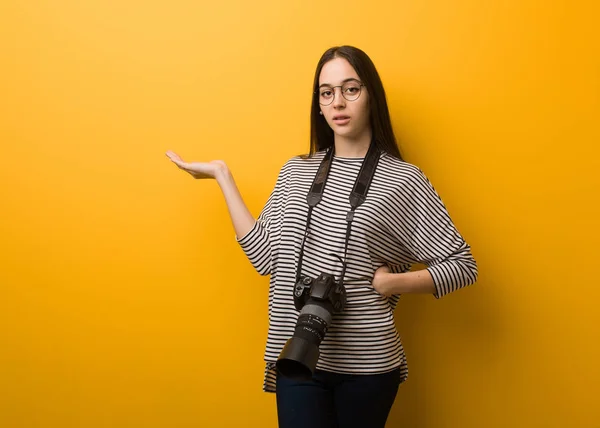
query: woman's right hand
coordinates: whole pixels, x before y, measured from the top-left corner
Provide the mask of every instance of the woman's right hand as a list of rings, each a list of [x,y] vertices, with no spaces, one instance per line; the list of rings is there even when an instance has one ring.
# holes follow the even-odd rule
[[[209,162],[186,162],[182,160],[180,156],[171,151],[166,152],[167,157],[181,169],[188,173],[197,179],[202,179],[211,178],[216,179],[224,195],[233,225],[235,230],[236,236],[241,237],[246,235],[252,228],[256,221],[246,206],[236,185],[232,175],[224,161],[216,160]]]
[[[197,179],[202,179],[211,178],[215,179],[227,172],[227,166],[224,161],[218,160],[207,162],[186,162],[177,154],[171,151],[166,152],[167,157],[181,169],[188,173]]]

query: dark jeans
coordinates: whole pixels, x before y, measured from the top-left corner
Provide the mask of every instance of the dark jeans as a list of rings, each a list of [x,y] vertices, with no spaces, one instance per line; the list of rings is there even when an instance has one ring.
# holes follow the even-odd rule
[[[400,368],[387,373],[372,375],[361,375],[339,374],[324,371],[316,370],[312,380],[304,382],[291,380],[278,374],[277,378],[276,393],[279,428],[384,428],[389,413],[396,396],[400,382]]]

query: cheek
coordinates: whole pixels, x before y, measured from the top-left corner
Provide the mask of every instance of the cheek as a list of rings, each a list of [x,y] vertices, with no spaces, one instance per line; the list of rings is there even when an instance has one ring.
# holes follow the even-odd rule
[[[368,101],[364,101],[366,102],[361,103],[358,110],[362,120],[367,121],[369,117],[369,106]]]

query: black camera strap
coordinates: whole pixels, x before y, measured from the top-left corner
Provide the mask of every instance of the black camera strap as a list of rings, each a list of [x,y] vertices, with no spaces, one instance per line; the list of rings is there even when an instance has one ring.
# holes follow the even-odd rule
[[[343,282],[347,265],[346,260],[349,240],[351,232],[351,225],[354,218],[355,210],[366,200],[366,196],[375,172],[380,156],[381,152],[374,141],[372,141],[351,192],[349,198],[351,209],[346,216],[347,226],[345,242],[344,255],[342,262],[343,268],[340,281]],[[320,165],[310,190],[307,196],[307,200],[309,207],[304,237],[301,247],[296,277],[296,284],[300,280],[304,250],[306,240],[310,233],[310,223],[313,209],[321,200],[329,173],[335,149],[333,145],[328,149]]]

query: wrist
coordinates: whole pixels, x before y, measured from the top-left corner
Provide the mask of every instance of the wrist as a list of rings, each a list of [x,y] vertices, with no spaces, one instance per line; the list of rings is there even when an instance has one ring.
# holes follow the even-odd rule
[[[227,165],[223,164],[224,165],[219,165],[215,172],[215,178],[219,185],[222,186],[227,183],[232,181],[233,179],[232,175]]]
[[[376,290],[381,294],[389,298],[394,292],[394,283],[396,274],[388,272],[379,273],[378,278],[375,285]]]
[[[394,294],[398,294],[396,290],[397,286],[397,282],[398,278],[401,274],[388,272],[385,276],[384,279],[384,286],[383,288],[385,293],[388,297]]]

